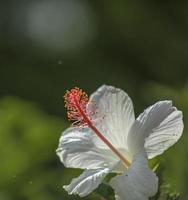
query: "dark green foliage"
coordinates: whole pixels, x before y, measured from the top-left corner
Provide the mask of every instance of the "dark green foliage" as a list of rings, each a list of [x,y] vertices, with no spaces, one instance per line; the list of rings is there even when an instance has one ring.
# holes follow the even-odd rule
[[[93,192],[95,193],[99,196],[104,198],[105,199],[112,200],[116,199],[114,197],[114,192],[112,188],[106,183],[103,183],[99,185],[99,187]]]
[[[15,98],[5,98],[0,100],[0,154],[1,162],[0,169],[1,173],[0,186],[1,189],[0,194],[0,199],[7,200],[20,199],[44,199],[48,200],[58,198],[57,192],[61,187],[61,180],[59,176],[62,170],[60,165],[57,166],[58,160],[55,154],[55,150],[57,145],[59,134],[64,126],[63,122],[59,119],[45,114],[30,103],[25,102]]]
[[[150,198],[150,200],[180,200],[180,194],[177,192],[173,192],[171,188],[169,183],[165,182],[164,177],[163,179],[164,173],[164,168],[166,167],[162,166],[160,167],[158,167],[156,171],[155,171],[157,175],[159,178],[159,189],[157,193],[154,197]]]

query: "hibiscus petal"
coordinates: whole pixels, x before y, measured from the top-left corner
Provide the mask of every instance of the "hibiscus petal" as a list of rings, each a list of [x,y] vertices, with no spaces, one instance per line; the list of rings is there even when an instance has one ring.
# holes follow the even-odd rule
[[[145,148],[147,152],[149,160],[150,159],[161,154],[167,149],[177,142],[181,136],[183,131],[183,126],[184,128],[182,117],[182,112],[177,110],[174,110],[158,127],[154,129],[152,133],[146,139],[145,144]]]
[[[88,105],[88,113],[92,110],[96,111],[95,112],[95,113],[92,117],[95,122],[96,120],[96,125],[97,127],[111,143],[117,147],[120,147],[125,148],[126,146],[127,134],[129,130],[135,119],[134,114],[133,105],[131,100],[129,96],[123,91],[121,89],[110,86],[103,85],[102,87],[101,87],[95,92],[91,95],[89,104]],[[103,148],[105,148],[104,145]],[[97,144],[100,145],[102,144]]]
[[[110,166],[115,164],[118,160],[112,153],[110,150],[100,149],[94,144],[93,139],[94,137],[96,141],[96,139],[89,128],[68,128],[62,135],[60,139],[59,146],[56,152],[60,159],[66,167],[78,168],[85,169],[91,169],[102,168],[106,166]]]
[[[153,196],[157,193],[158,187],[158,179],[156,175],[149,169],[148,164],[147,157],[145,153],[138,153],[134,158],[133,162],[131,166],[123,175],[117,176],[111,180],[110,184],[115,191],[116,199],[119,200],[148,200],[148,198]]]
[[[128,140],[129,148],[133,154],[140,151],[141,148],[145,147],[149,158],[152,158],[162,153],[171,146],[181,137],[183,129],[182,113],[172,106],[172,101],[160,101],[149,107],[142,113],[138,117],[132,127],[128,135]]]
[[[103,181],[104,177],[109,173],[109,169],[107,168],[103,168],[105,169],[89,170],[85,170],[78,178],[74,178],[69,186],[64,186],[64,189],[70,194],[77,194],[82,197],[86,196],[87,195],[97,188],[99,184]]]

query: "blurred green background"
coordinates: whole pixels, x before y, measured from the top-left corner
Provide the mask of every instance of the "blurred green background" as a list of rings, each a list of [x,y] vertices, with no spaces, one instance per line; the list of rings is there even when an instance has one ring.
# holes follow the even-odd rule
[[[66,90],[76,86],[82,88],[90,94],[102,84],[110,84],[122,88],[132,97],[137,115],[146,107],[158,100],[172,99],[175,106],[183,110],[185,127],[184,134],[180,141],[160,158],[160,164],[162,180],[170,185],[166,185],[168,190],[180,192],[181,199],[188,200],[187,188],[188,182],[188,138],[187,134],[188,114],[188,24],[188,1],[174,1],[146,0],[140,1],[118,0],[114,1],[100,0],[91,1],[83,0],[30,0],[26,1],[0,0],[0,6],[0,200],[67,200],[80,199],[76,196],[68,196],[62,188],[63,184],[68,184],[72,178],[79,174],[80,170],[65,169],[55,154],[60,134],[69,124],[67,120],[62,98]],[[89,200],[100,199],[95,193],[83,199]],[[158,199],[168,199],[164,196]]]

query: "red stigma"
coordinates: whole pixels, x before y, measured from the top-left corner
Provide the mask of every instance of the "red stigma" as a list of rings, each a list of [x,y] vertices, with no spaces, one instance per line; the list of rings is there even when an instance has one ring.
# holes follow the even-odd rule
[[[89,101],[88,96],[83,90],[76,87],[69,91],[68,90],[64,96],[65,106],[66,109],[67,107],[67,115],[69,120],[71,120],[75,121],[74,124],[79,125],[87,125],[87,123],[83,114],[87,115],[86,114],[86,108],[88,101]]]

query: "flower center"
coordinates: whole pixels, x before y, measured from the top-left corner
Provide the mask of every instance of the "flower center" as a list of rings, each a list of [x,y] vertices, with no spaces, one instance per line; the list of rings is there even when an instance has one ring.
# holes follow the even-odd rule
[[[130,165],[130,162],[111,144],[97,128],[93,123],[90,115],[92,115],[92,111],[89,116],[87,112],[86,113],[86,108],[89,101],[88,96],[85,92],[80,89],[76,87],[74,88],[69,91],[68,90],[64,96],[65,103],[65,107],[67,108],[68,119],[71,120],[75,121],[74,124],[74,125],[83,126],[87,126],[94,131],[95,134],[109,147],[112,151],[123,163],[126,167],[127,169]]]

